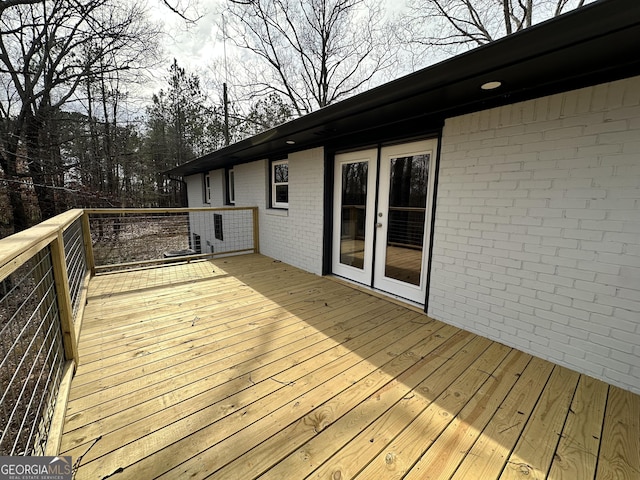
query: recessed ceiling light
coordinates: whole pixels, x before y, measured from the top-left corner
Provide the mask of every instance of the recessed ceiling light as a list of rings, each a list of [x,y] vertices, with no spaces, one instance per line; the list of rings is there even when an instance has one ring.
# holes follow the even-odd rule
[[[492,90],[498,88],[502,85],[502,82],[498,81],[491,81],[483,84],[482,84],[480,88],[484,90]]]
[[[296,142],[292,140],[288,140],[287,139],[286,144],[290,145],[294,145]]]

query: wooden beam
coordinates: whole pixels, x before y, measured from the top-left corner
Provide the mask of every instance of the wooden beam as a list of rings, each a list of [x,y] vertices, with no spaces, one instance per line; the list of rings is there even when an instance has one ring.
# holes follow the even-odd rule
[[[243,253],[252,253],[251,247],[246,249],[210,253],[189,255],[178,257],[164,258],[148,260],[144,260],[114,264],[102,265],[93,267],[97,273],[117,273],[115,272],[103,272],[104,270],[115,269],[137,266],[142,266],[164,264],[171,264],[188,263],[195,260],[209,259],[229,255]]]
[[[258,207],[253,207],[252,211],[253,217],[253,235],[254,253],[258,254],[260,253],[259,236],[259,211]]]
[[[59,230],[57,237],[51,244],[51,255],[59,314],[63,336],[65,358],[79,363],[78,351],[77,346],[73,318],[73,308],[71,304],[71,298],[66,263],[62,230]]]
[[[56,401],[45,449],[45,456],[56,456],[59,454],[63,433],[64,423],[71,384],[75,368],[75,363],[72,359],[65,363]]]
[[[87,210],[85,210],[82,217],[82,228],[83,240],[88,270],[90,271],[91,277],[95,276],[96,271],[95,268],[95,257],[94,257],[89,219],[89,214]]]
[[[228,211],[237,211],[250,210],[257,207],[218,207],[212,208],[202,207],[196,208],[187,207],[183,208],[121,208],[99,209],[85,209],[85,212],[91,215],[104,214],[108,215],[131,214],[165,214],[180,213],[203,212]]]
[[[84,316],[84,312],[87,302],[88,290],[89,286],[89,282],[91,278],[91,272],[87,271],[83,279],[79,301],[79,307],[74,320],[74,332],[76,345],[78,344],[82,327],[83,320]]]
[[[82,215],[82,210],[74,209],[47,220],[33,227],[0,240],[0,279],[4,279],[25,263],[48,244],[55,239],[58,230],[64,230]]]

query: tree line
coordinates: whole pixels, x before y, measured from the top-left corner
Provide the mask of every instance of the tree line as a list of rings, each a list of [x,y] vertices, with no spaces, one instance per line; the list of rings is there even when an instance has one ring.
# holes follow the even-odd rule
[[[235,90],[233,103],[208,97],[199,76],[180,66],[175,58],[166,71],[166,86],[149,97],[144,105],[137,104],[131,93],[144,81],[144,74],[159,63],[162,32],[139,3],[122,0],[0,0],[0,223],[2,236],[25,228],[69,208],[93,206],[125,206],[168,207],[185,203],[182,180],[163,174],[172,167],[300,115],[319,109],[427,64],[435,58],[486,43],[583,4],[583,0],[409,0],[407,8],[393,15],[380,0],[227,0],[220,18],[226,40],[242,53],[232,59],[230,70]],[[177,15],[187,23],[202,21],[200,14],[177,0],[162,0],[168,14]]]

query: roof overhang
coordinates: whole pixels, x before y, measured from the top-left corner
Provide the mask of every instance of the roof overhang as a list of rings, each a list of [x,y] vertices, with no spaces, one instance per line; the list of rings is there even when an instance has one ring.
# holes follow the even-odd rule
[[[440,127],[445,118],[628,77],[640,75],[640,0],[601,0],[584,7],[483,46],[268,130],[262,133],[208,154],[170,170],[168,174],[185,176],[264,158],[271,158],[318,146],[341,148],[427,133]],[[484,91],[480,86],[493,81],[502,82],[499,88]]]

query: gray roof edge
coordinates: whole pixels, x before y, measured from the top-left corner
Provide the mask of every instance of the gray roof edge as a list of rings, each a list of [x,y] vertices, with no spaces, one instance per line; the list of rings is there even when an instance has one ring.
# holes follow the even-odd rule
[[[165,173],[175,175],[195,174],[209,170],[208,165],[221,163],[230,165],[252,158],[250,153],[245,159],[242,154],[251,151],[254,147],[276,139],[282,139],[338,119],[357,114],[405,99],[426,91],[451,84],[462,79],[487,74],[506,65],[511,65],[599,37],[640,24],[640,0],[599,0],[490,43],[468,51],[381,85],[337,103],[325,107],[185,163]]]

